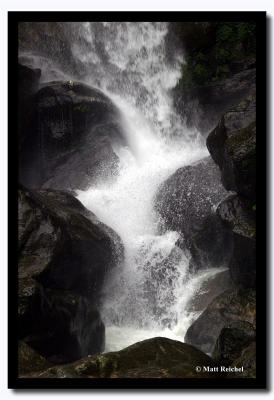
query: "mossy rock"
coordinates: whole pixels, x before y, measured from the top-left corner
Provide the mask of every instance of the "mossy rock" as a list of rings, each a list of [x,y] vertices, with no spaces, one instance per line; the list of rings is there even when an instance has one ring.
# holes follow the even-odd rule
[[[39,354],[32,349],[29,345],[22,341],[20,341],[18,345],[18,370],[19,376],[43,370],[47,368],[51,365],[48,361]]]
[[[195,371],[197,366],[207,366],[213,369],[218,365],[211,358],[194,347],[184,343],[161,337],[157,337],[152,339],[144,340],[117,352],[107,353],[101,355],[83,359],[71,364],[50,368],[33,376],[43,378],[69,377],[80,378],[216,378],[220,375],[216,372]]]

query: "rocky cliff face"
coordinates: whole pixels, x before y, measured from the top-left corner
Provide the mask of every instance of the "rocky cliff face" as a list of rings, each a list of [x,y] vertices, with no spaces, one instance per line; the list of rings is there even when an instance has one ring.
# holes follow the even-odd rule
[[[255,91],[239,103],[222,116],[217,126],[209,135],[207,139],[207,146],[212,157],[219,167],[221,172],[222,183],[226,189],[236,191],[238,194],[251,200],[255,200],[256,192],[256,99],[256,94]]]
[[[217,126],[209,135],[207,139],[207,145],[213,159],[220,168],[222,182],[226,190],[234,190],[237,194],[229,196],[220,202],[216,211],[217,218],[221,221],[224,231],[231,234],[233,239],[229,267],[231,279],[238,288],[235,292],[225,292],[213,301],[187,331],[185,341],[207,352],[212,352],[215,346],[214,355],[218,360],[235,365],[244,364],[246,369],[242,377],[256,377],[256,352],[255,339],[256,293],[254,289],[256,285],[256,135],[256,104],[255,91],[223,115]]]
[[[212,157],[219,167],[221,171],[222,182],[227,189],[236,191],[237,196],[229,197],[222,202],[218,207],[217,214],[222,222],[225,230],[233,233],[233,250],[230,264],[230,268],[232,279],[238,284],[245,287],[254,287],[256,282],[256,225],[255,221],[256,215],[256,144],[256,101],[255,92],[242,101],[223,116],[218,125],[209,135],[207,139],[207,145]]]

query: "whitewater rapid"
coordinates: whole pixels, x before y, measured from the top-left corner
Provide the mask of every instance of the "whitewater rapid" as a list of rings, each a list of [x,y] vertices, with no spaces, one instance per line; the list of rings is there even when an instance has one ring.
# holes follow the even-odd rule
[[[125,260],[123,265],[118,268],[105,285],[101,313],[106,326],[106,350],[117,350],[144,338],[163,335],[183,340],[186,329],[197,315],[186,312],[186,306],[193,296],[195,290],[204,279],[196,280],[195,287],[187,286],[190,278],[188,269],[190,256],[175,245],[179,237],[178,231],[159,232],[159,218],[154,209],[154,197],[161,183],[182,165],[186,165],[199,159],[205,154],[193,141],[192,148],[169,145],[159,140],[144,137],[140,139],[143,151],[142,155],[139,159],[128,148],[120,148],[117,152],[120,162],[119,172],[113,182],[95,184],[85,191],[78,193],[78,199],[103,222],[114,229],[120,236],[123,242],[125,250]]]

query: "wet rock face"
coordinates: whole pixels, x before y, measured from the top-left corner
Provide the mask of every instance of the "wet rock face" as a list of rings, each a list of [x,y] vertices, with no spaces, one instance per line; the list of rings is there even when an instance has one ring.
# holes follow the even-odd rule
[[[207,353],[212,353],[217,339],[219,336],[222,329],[226,326],[236,321],[244,321],[250,323],[254,328],[256,321],[256,298],[255,291],[250,289],[246,290],[240,289],[234,289],[223,293],[214,299],[210,305],[206,309],[189,328],[185,336],[185,342],[194,346]]]
[[[155,207],[161,217],[165,229],[178,231],[182,233],[182,238],[178,244],[189,249],[193,259],[194,268],[208,267],[226,265],[228,264],[231,251],[231,234],[223,229],[222,224],[219,219],[215,214],[215,209],[219,202],[225,198],[227,194],[220,181],[220,176],[218,168],[209,157],[194,165],[185,167],[179,169],[161,185],[155,200]]]
[[[123,136],[119,121],[119,112],[109,99],[101,92],[81,83],[69,81],[65,82],[49,82],[36,93],[34,106],[33,125],[31,132],[21,152],[21,171],[20,180],[24,185],[34,188],[74,189],[84,189],[93,179],[102,177],[106,178],[111,174],[115,173],[118,163],[118,158],[112,148],[112,144],[118,141],[123,141]]]
[[[107,353],[101,355],[80,360],[72,364],[50,368],[39,373],[32,374],[33,377],[46,378],[70,377],[79,378],[214,378],[218,377],[218,373],[210,372],[197,372],[195,368],[198,365],[205,365],[214,368],[217,364],[207,355],[187,344],[161,337],[157,337],[139,342],[122,350],[117,352]]]
[[[186,91],[182,93],[178,89],[174,91],[178,111],[185,117],[187,123],[191,126],[196,126],[203,134],[207,135],[218,122],[222,115],[232,107],[253,92],[254,92],[256,83],[256,70],[251,60],[251,64],[245,66],[246,69],[236,73],[232,76],[219,82],[209,84]]]
[[[215,298],[222,293],[227,290],[232,290],[235,286],[231,279],[229,270],[227,269],[223,271],[221,270],[216,274],[214,276],[204,280],[198,292],[196,292],[190,303],[189,303],[187,307],[187,311],[193,312],[197,312],[201,313],[213,300]]]
[[[207,139],[207,146],[213,159],[218,165],[221,171],[222,182],[227,190],[232,190],[249,199],[255,200],[256,194],[256,98],[254,92],[246,98],[224,115],[217,126],[209,135]]]
[[[215,347],[213,353],[213,358],[220,363],[224,365],[232,365],[241,355],[244,349],[246,349],[251,343],[255,341],[256,337],[256,333],[254,327],[250,323],[242,321],[237,321],[227,326],[222,329],[218,338],[216,342]]]
[[[84,356],[102,351],[104,347],[104,327],[97,309],[102,285],[107,273],[123,258],[123,249],[120,239],[116,233],[103,224],[76,199],[71,195],[65,192],[49,190],[33,191],[19,189],[19,196],[19,301],[18,307],[19,319],[19,337],[24,339],[41,354],[48,358],[52,358],[59,362],[71,361]]]
[[[223,223],[224,227],[228,232],[232,232],[233,238],[233,251],[229,266],[232,280],[239,286],[251,288],[256,286],[256,224],[254,211],[250,208],[250,204],[245,199],[235,195],[229,197],[220,204],[217,209],[217,215]]]

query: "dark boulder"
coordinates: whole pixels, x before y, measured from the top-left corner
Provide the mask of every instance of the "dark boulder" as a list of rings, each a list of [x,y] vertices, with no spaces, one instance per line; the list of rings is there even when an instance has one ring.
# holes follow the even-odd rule
[[[232,279],[237,285],[248,288],[255,287],[256,283],[256,224],[254,211],[247,200],[236,195],[232,195],[223,201],[217,208],[217,215],[223,223],[225,229],[233,234],[233,249],[229,266],[230,272]]]
[[[155,199],[155,207],[161,217],[164,229],[179,231],[182,235],[182,239],[178,241],[179,246],[185,246],[190,250],[195,268],[227,265],[230,256],[231,246],[230,233],[224,230],[221,222],[215,214],[215,210],[219,202],[225,198],[227,194],[220,181],[220,176],[218,168],[209,157],[195,164],[184,167],[179,169],[161,185]]]
[[[66,81],[46,83],[38,92],[35,97],[35,107],[33,127],[24,146],[21,151],[20,181],[25,185],[33,188],[76,189],[85,189],[92,180],[102,177],[106,178],[114,174],[118,164],[118,158],[112,148],[112,144],[124,140],[120,123],[120,115],[118,110],[110,100],[100,91],[78,82]]]
[[[32,277],[47,288],[67,290],[73,290],[81,294],[96,297],[102,285],[105,275],[119,260],[123,252],[120,238],[112,229],[103,224],[76,199],[71,195],[65,192],[50,190],[33,191],[27,190],[19,190],[19,248],[20,252],[19,273],[19,279]]]
[[[62,362],[75,359],[102,351],[104,346],[104,327],[97,310],[100,300],[101,287],[107,274],[123,258],[123,248],[119,237],[113,230],[103,224],[76,199],[66,192],[49,190],[34,191],[19,189],[19,232],[19,302],[18,306],[19,322],[18,337],[27,339],[29,344],[46,357],[54,357]]]
[[[32,308],[32,319],[28,327],[28,334],[24,337],[24,341],[49,361],[56,363],[70,362],[91,354],[101,353],[104,349],[105,343],[105,328],[95,304],[87,298],[71,291],[54,290],[41,288],[41,289]]]
[[[19,376],[22,375],[39,371],[44,370],[52,365],[47,361],[47,360],[37,353],[28,345],[25,342],[21,341],[18,344],[18,370]]]
[[[239,358],[238,358],[233,362],[233,366],[239,368],[243,367],[243,371],[241,372],[236,373],[236,375],[232,376],[227,376],[233,378],[256,378],[256,368],[257,364],[256,359],[256,343],[254,340],[248,347],[243,350]]]
[[[227,190],[235,191],[242,196],[254,201],[256,196],[256,96],[253,92],[236,106],[232,108],[222,117],[217,126],[209,135],[207,139],[207,146],[213,159],[218,165],[221,171],[222,182]]]
[[[250,289],[245,290],[241,289],[234,289],[223,293],[214,299],[211,303],[192,325],[189,327],[185,336],[185,342],[194,346],[207,353],[212,353],[217,339],[219,336],[222,329],[226,326],[236,321],[243,321],[248,322],[254,326],[256,322],[256,298],[255,291]]]
[[[234,361],[238,359],[241,355],[243,350],[249,346],[256,338],[256,333],[253,325],[245,321],[237,321],[230,324],[222,329],[218,338],[216,342],[215,347],[213,353],[213,357],[216,361],[222,365],[233,365]]]
[[[46,378],[71,377],[76,378],[214,378],[218,377],[218,373],[213,371],[217,364],[208,356],[190,345],[176,341],[161,337],[151,339],[146,340],[137,343],[117,352],[108,353],[80,360],[72,364],[50,368],[42,372],[38,373],[32,374],[33,377]],[[196,371],[196,366],[207,366],[212,368],[212,372]]]

